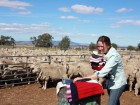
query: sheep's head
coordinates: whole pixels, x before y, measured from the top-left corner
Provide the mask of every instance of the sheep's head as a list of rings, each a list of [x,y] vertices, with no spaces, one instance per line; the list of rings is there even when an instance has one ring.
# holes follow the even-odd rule
[[[34,73],[36,73],[40,72],[41,69],[38,67],[36,67],[32,69],[33,74]]]
[[[34,73],[40,72],[40,68],[38,64],[32,64],[30,67],[31,71]]]

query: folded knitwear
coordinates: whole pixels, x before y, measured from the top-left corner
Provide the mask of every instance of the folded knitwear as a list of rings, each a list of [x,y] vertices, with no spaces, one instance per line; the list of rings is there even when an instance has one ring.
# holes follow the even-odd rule
[[[81,99],[94,95],[100,94],[104,94],[104,92],[101,84],[97,83],[93,83],[89,82],[91,83],[87,82],[76,82],[73,84],[75,84],[77,88],[78,98]]]
[[[98,71],[102,69],[106,63],[106,61],[103,56],[101,56],[96,54],[92,54],[90,58],[90,61],[92,69],[93,69]]]
[[[72,98],[72,102],[70,103],[76,103],[82,99],[92,96],[100,94],[104,94],[104,91],[101,84],[100,83],[86,82],[73,82],[75,83],[70,83],[71,94]]]

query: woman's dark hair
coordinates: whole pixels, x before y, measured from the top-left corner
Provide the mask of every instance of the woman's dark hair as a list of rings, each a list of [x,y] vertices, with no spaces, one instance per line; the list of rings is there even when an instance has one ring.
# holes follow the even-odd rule
[[[97,43],[100,41],[111,47],[111,42],[109,37],[105,36],[100,36],[97,41]]]

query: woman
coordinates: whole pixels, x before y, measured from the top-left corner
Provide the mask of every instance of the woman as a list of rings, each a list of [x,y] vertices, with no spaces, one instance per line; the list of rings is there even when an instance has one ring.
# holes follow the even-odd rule
[[[109,98],[108,105],[120,105],[120,97],[122,94],[125,88],[125,86],[127,83],[125,74],[123,69],[121,57],[115,48],[111,47],[111,42],[109,37],[105,36],[100,36],[98,40],[97,41],[97,48],[99,53],[104,54],[105,54],[105,56],[106,60],[107,60],[105,65],[101,70],[94,73],[93,75],[85,77],[83,78],[89,78],[97,80],[99,78],[104,77],[108,75],[107,83],[107,87]],[[76,81],[82,78],[75,78],[74,81]]]

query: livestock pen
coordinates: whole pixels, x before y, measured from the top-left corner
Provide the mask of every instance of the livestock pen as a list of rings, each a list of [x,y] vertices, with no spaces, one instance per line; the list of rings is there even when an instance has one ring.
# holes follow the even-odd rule
[[[36,75],[34,81],[33,79],[27,79],[25,75],[24,82],[25,82],[23,86],[22,79],[16,78],[17,80],[14,88],[9,88],[12,86],[12,82],[10,82],[7,80],[8,81],[7,84],[5,82],[6,80],[2,82],[2,80],[0,83],[2,85],[0,91],[1,99],[0,97],[1,105],[39,105],[46,105],[44,104],[53,105],[57,105],[56,91],[55,87],[50,87],[46,90],[45,91],[39,88],[40,86],[40,84],[36,84],[36,82]],[[19,58],[23,57],[26,60],[20,64],[20,63],[11,64],[12,66],[17,65],[15,66],[19,65],[19,66],[23,63],[24,67],[25,67],[23,71],[26,71],[25,74],[27,74],[27,73],[26,69],[29,70],[28,65],[32,64],[30,60],[33,60],[30,58],[34,58],[37,59],[41,57],[43,58],[47,58],[47,60],[43,60],[39,61],[42,62],[44,64],[48,64],[52,60],[51,58],[49,62],[49,58],[54,57],[52,58],[67,56],[69,62],[73,62],[73,61],[72,57],[76,56],[81,57],[83,61],[84,60],[85,60],[90,56],[89,52],[87,55],[87,53],[81,54],[75,53],[74,56],[72,53],[71,55],[67,54],[63,55],[59,54],[54,54],[31,56],[15,56],[15,58],[19,57]],[[140,101],[140,99],[139,101],[140,95],[136,96],[138,97],[135,97],[133,92],[125,91],[121,98],[121,104],[124,105],[130,105],[134,104],[135,105],[139,105]],[[127,66],[133,63],[131,60],[131,59],[135,59],[138,57],[134,57],[140,55],[139,52],[138,52],[134,54],[133,52],[129,53],[131,52],[124,53],[126,52],[122,52],[121,54],[125,60],[123,61],[130,60],[128,63],[128,65],[125,65],[127,69]],[[101,105],[106,105],[107,103],[107,93],[105,88],[105,95],[101,96]],[[3,78],[1,77],[4,72],[3,69],[4,71],[3,67],[5,68],[7,65],[0,63],[1,68],[0,71],[0,81]],[[35,84],[25,85],[27,84],[29,80],[33,80],[31,83],[35,83]],[[7,56],[1,56],[0,59],[7,58]],[[23,69],[19,68],[16,70],[19,71]],[[133,68],[136,66],[132,65]],[[8,88],[3,88],[7,86]],[[12,68],[13,72],[15,71]],[[16,76],[16,72],[14,75]],[[139,65],[139,62],[135,62],[138,63]],[[86,58],[86,59],[84,58],[85,56]],[[73,56],[71,57],[72,54]],[[6,66],[1,66],[4,65]],[[26,67],[27,64],[27,68]],[[5,73],[4,75],[6,75]],[[21,76],[20,74],[19,76]],[[18,81],[19,79],[19,83]],[[125,57],[126,56],[128,57]],[[9,66],[10,68],[10,65]]]
[[[30,57],[26,56],[0,56],[1,59],[0,60],[1,61],[0,64],[0,88],[12,86],[12,87],[18,85],[27,84],[34,83],[36,80],[36,75],[34,72],[33,74],[31,70],[30,69],[29,64],[32,64],[28,62],[28,58]],[[23,57],[27,58],[26,62],[14,62],[13,58],[15,57],[16,58],[20,57],[19,58]],[[12,58],[13,59],[9,62],[6,60],[10,59]]]
[[[52,57],[54,57],[59,56],[57,57],[63,56],[68,57],[68,61],[66,62],[74,62],[71,59],[72,56],[78,56],[82,59],[84,60],[87,57],[85,56],[90,56],[87,54],[75,55],[71,55],[65,54],[67,55],[46,55],[30,56],[0,56],[0,88],[8,87],[12,87],[17,85],[28,84],[34,83],[37,82],[37,74],[32,72],[31,67],[30,69],[30,65],[35,61],[33,60],[39,60],[40,63],[49,64],[53,61],[51,61]],[[55,59],[56,64],[57,63],[61,63],[61,61],[59,61],[59,59]],[[37,59],[39,58],[48,58],[46,59],[42,59],[44,60]],[[22,62],[23,57],[24,59]],[[62,61],[62,63],[63,62],[65,61]]]

